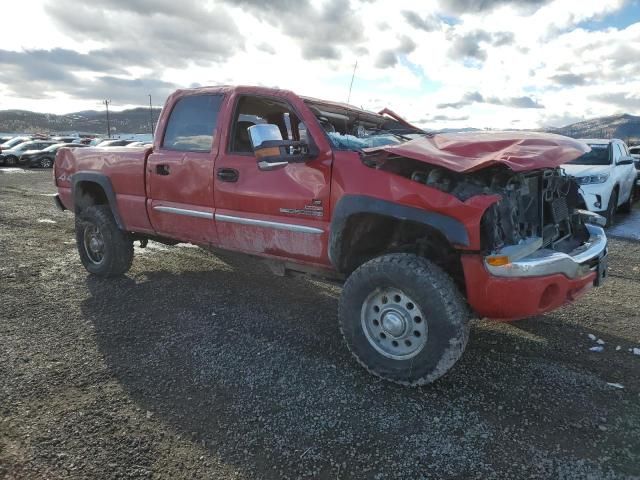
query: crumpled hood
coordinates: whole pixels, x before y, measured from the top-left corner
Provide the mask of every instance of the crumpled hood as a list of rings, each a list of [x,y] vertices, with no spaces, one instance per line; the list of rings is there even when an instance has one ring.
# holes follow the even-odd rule
[[[517,172],[556,167],[571,161],[591,150],[587,145],[570,138],[553,134],[534,132],[508,132],[475,132],[451,134],[438,134],[431,137],[426,136],[397,145],[390,145],[366,149],[365,154],[376,154],[386,156],[395,155],[413,159],[461,173],[474,171],[500,164],[504,165]]]

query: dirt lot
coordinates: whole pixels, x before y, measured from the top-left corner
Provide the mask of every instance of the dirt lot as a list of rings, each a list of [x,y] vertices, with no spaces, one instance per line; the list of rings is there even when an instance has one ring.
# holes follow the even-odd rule
[[[106,281],[89,277],[79,263],[75,247],[72,216],[52,208],[51,171],[2,171],[0,176],[0,478],[274,478],[367,479],[474,478],[640,478],[640,358],[628,350],[640,346],[640,243],[612,239],[610,282],[581,301],[552,314],[509,325],[480,321],[474,323],[470,344],[461,363],[433,386],[417,389],[400,388],[375,379],[357,365],[341,341],[336,320],[337,287],[307,279],[274,277],[256,260],[216,256],[195,248],[154,246],[137,252],[133,268],[126,278]],[[590,352],[589,332],[606,342],[603,353]]]

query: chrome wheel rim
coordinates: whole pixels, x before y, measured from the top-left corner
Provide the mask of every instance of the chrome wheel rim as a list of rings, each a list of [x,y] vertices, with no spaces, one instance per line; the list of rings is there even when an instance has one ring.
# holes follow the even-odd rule
[[[42,159],[41,160],[41,167],[44,168],[50,168],[52,165],[52,163],[50,159],[48,158],[44,158]]]
[[[104,260],[104,240],[100,229],[94,225],[90,225],[85,228],[83,237],[84,239],[84,249],[90,261],[98,266]]]
[[[369,295],[363,304],[361,314],[361,323],[365,336],[372,347],[385,357],[398,360],[407,360],[419,354],[425,346],[428,338],[428,328],[426,319],[423,312],[415,301],[399,289],[388,288],[386,289],[378,289]]]

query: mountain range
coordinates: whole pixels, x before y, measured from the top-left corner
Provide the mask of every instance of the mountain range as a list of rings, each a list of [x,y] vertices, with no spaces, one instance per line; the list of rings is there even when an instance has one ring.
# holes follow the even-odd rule
[[[107,123],[106,112],[91,110],[76,112],[64,115],[59,115],[20,110],[2,110],[0,114],[0,132],[33,133],[90,133],[106,135],[107,131]],[[109,121],[111,133],[116,135],[120,134],[151,133],[151,117],[149,108],[135,108],[126,110],[109,112]],[[152,110],[154,126],[157,121],[161,109],[156,108]]]
[[[106,134],[107,130],[106,112],[91,110],[77,112],[64,115],[48,114],[22,110],[2,110],[0,114],[0,132],[33,133],[68,133],[72,132]],[[628,114],[620,114],[586,120],[562,127],[550,127],[542,130],[575,138],[619,138],[631,143],[640,143],[640,117]],[[110,113],[110,125],[112,134],[151,133],[151,125],[150,112],[149,108],[135,108]],[[154,126],[157,121],[161,109],[156,108],[152,110]],[[447,129],[443,131],[468,131],[476,129]]]

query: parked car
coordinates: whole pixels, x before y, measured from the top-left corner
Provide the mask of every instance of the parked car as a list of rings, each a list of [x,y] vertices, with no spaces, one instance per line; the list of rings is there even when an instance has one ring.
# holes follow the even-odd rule
[[[115,147],[126,146],[135,141],[133,140],[114,139],[116,140],[104,140],[96,146],[101,147]]]
[[[60,143],[72,143],[75,141],[80,139],[80,137],[74,136],[55,136],[50,139]]]
[[[131,143],[125,146],[132,148],[139,147],[148,147],[152,146],[152,143],[150,142],[135,141]]]
[[[56,153],[61,147],[80,148],[88,147],[86,145],[71,143],[59,143],[50,145],[41,150],[26,150],[19,158],[19,163],[24,166],[29,167],[52,168],[54,164]]]
[[[640,146],[632,146],[634,147],[629,147],[629,151],[631,155],[634,159],[634,162],[637,174],[636,183],[636,192],[640,187]]]
[[[56,142],[49,140],[33,140],[20,143],[16,146],[10,149],[4,150],[0,153],[0,165],[13,166],[18,164],[20,156],[30,150],[38,151],[56,143]]]
[[[22,136],[18,136],[20,137],[14,137],[1,144],[0,145],[0,152],[11,149],[17,146],[22,143],[33,140],[32,139],[32,137]]]
[[[632,210],[634,195],[634,187],[637,175],[632,158],[625,143],[618,139],[581,139],[580,141],[591,147],[591,151],[563,166],[566,173],[575,177],[580,187],[580,193],[584,207],[605,217],[607,227],[614,222],[615,213],[619,210],[628,213]]]
[[[431,136],[394,114],[377,114],[343,104],[302,97],[280,89],[226,86],[181,90],[171,95],[161,113],[153,149],[60,149],[54,167],[57,206],[75,213],[76,242],[81,262],[89,273],[105,277],[125,274],[133,263],[133,241],[186,242],[240,252],[265,259],[276,274],[309,273],[344,282],[338,312],[340,327],[349,349],[369,372],[402,385],[422,385],[438,379],[456,363],[466,347],[471,316],[508,320],[542,314],[574,300],[606,278],[607,240],[602,228],[588,222],[601,217],[575,211],[578,187],[572,177],[565,175],[559,165],[588,151],[588,146],[567,137],[537,132],[481,132]],[[228,301],[240,301],[241,291]]]

